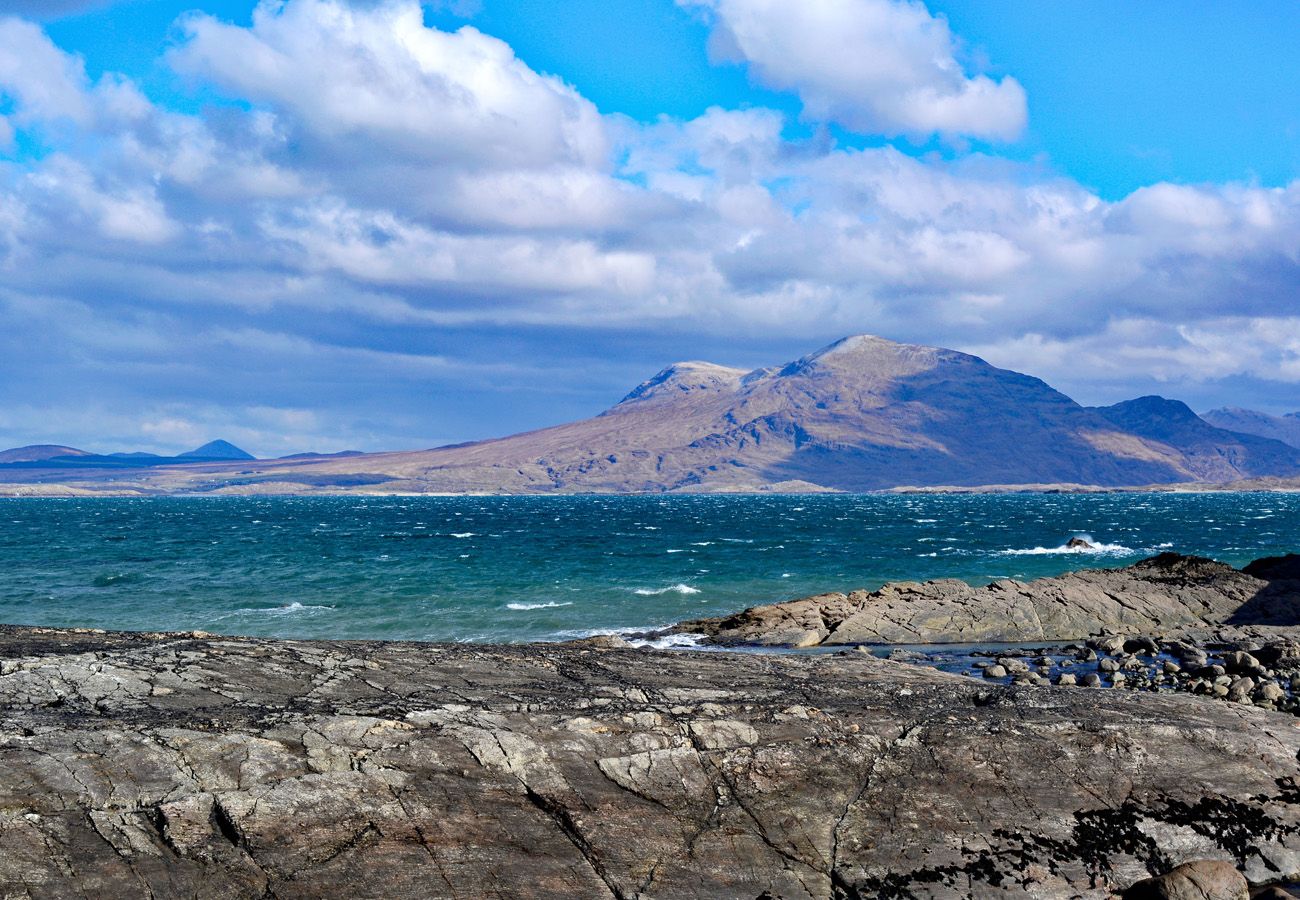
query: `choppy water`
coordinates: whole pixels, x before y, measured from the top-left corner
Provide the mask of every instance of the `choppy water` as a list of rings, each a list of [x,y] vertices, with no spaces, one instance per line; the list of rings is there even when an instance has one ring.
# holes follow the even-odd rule
[[[1300,550],[1300,494],[1203,494],[413,498],[199,498],[0,501],[0,622],[131,629],[200,629],[225,633],[309,637],[503,641],[558,639],[609,630],[646,628],[819,592],[877,586],[888,580],[956,577],[979,583],[1005,577],[1030,578],[1084,566],[1118,566],[1166,549],[1200,553],[1240,565],[1261,555]],[[1066,553],[1064,543],[1085,534],[1103,547],[1100,553]]]

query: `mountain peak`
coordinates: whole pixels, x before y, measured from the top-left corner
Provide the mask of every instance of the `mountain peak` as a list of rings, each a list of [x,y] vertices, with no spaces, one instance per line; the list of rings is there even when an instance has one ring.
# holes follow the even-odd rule
[[[179,457],[231,460],[253,460],[255,457],[238,447],[226,441],[218,439],[207,443],[196,449],[180,454]]]
[[[1165,398],[1158,395],[1149,395],[1121,402],[1105,408],[1106,412],[1113,412],[1115,418],[1131,420],[1135,417],[1141,417],[1150,420],[1157,420],[1169,423],[1185,423],[1204,422],[1191,408],[1181,401]]]
[[[866,333],[846,336],[783,367],[777,374],[784,377],[812,372],[845,373],[880,376],[913,374],[931,369],[944,360],[976,359],[954,351],[923,345],[901,343]]]
[[[727,367],[703,361],[684,361],[670,365],[636,387],[621,400],[619,404],[676,396],[701,391],[716,391],[735,390],[744,376],[748,374],[745,370]]]

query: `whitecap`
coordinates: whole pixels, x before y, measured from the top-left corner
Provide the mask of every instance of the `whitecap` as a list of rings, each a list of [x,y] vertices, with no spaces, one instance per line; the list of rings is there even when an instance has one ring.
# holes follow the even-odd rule
[[[674,633],[653,639],[632,639],[627,642],[635,647],[658,649],[699,649],[704,635],[694,634]]]
[[[548,608],[556,608],[569,606],[573,604],[567,601],[563,602],[548,601],[544,602],[529,603],[523,602],[512,602],[505,605],[508,610],[524,611]]]
[[[634,590],[632,593],[643,596],[656,596],[668,593],[676,593],[684,595],[696,594],[700,593],[700,590],[683,583],[657,589],[639,588]]]
[[[682,549],[669,549],[665,552],[671,554],[676,553],[687,552],[686,550]]]
[[[462,533],[450,533],[449,536],[453,538],[462,539],[469,538],[475,536],[475,533],[471,532],[464,532]]]
[[[297,601],[277,607],[243,608],[235,610],[227,615],[218,617],[218,619],[224,619],[231,616],[256,615],[282,616],[316,612],[335,609],[335,606],[303,604]]]
[[[1027,549],[1010,549],[1001,551],[1001,555],[1020,556],[1053,555],[1122,555],[1134,553],[1134,549],[1118,544],[1094,543],[1089,546],[1081,546],[1071,547],[1066,545],[1050,548],[1040,546]]]

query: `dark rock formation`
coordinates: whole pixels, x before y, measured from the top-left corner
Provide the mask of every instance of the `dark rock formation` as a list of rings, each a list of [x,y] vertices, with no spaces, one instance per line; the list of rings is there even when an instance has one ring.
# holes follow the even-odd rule
[[[120,635],[9,628],[0,630],[0,895],[27,897],[852,897],[1067,896],[1101,898],[1191,859],[1226,859],[1257,883],[1300,871],[1300,736],[1289,716],[1187,697],[991,685],[862,654],[798,656],[663,653],[570,646],[483,647],[351,642],[296,642],[181,635]]]
[[[1120,570],[1085,570],[1026,583],[1007,579],[977,588],[958,580],[890,583],[875,591],[827,594],[748,609],[734,615],[685,623],[673,630],[706,635],[716,643],[804,646],[823,644],[910,643],[1074,640],[1105,632],[1134,635],[1170,635],[1225,626],[1300,626],[1300,556],[1257,561],[1243,571],[1205,558],[1165,553]]]

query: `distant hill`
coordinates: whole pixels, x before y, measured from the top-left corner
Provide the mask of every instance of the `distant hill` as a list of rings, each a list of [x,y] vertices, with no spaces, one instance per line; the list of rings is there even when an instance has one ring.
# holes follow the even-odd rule
[[[348,450],[329,453],[306,452],[287,455],[278,458],[286,460],[327,459],[332,459],[352,457],[365,455],[362,451]]]
[[[1148,396],[1095,410],[1116,425],[1129,432],[1174,448],[1184,457],[1183,465],[1198,481],[1223,482],[1252,477],[1296,475],[1300,471],[1300,450],[1280,441],[1218,427],[1198,416],[1185,403],[1156,396]]]
[[[255,457],[238,447],[224,440],[214,440],[188,452],[179,454],[179,458],[196,458],[222,460],[254,460]]]
[[[593,418],[493,440],[408,452],[253,460],[239,450],[212,444],[192,453],[241,452],[237,466],[156,464],[61,482],[145,493],[210,491],[267,494],[324,491],[479,493],[865,491],[905,486],[1136,486],[1300,477],[1300,452],[1279,442],[1218,428],[1200,419],[1184,404],[1151,396],[1101,409],[1087,409],[1037,378],[996,367],[977,357],[946,349],[897,343],[869,335],[848,337],[785,365],[747,371],[704,362],[674,363],[634,388],[619,403]]]
[[[0,452],[0,464],[35,462],[65,457],[78,457],[92,455],[86,451],[61,445],[29,445]]]
[[[1215,426],[1238,432],[1281,441],[1291,446],[1300,448],[1300,412],[1291,413],[1281,416],[1275,416],[1247,409],[1228,407],[1205,412],[1201,417]]]
[[[1086,409],[1036,378],[999,368],[968,354],[862,336],[849,337],[789,364],[747,371],[701,362],[672,364],[628,393],[619,404],[591,419],[469,445],[311,464],[313,473],[359,471],[390,474],[405,489],[500,492],[757,490],[771,488],[869,490],[899,486],[1053,484],[1116,486],[1197,481],[1209,475],[1220,481],[1285,471],[1300,475],[1300,458],[1289,460],[1285,450],[1211,428],[1187,434],[1165,429],[1155,436],[1138,407],[1127,425],[1115,421],[1122,411]]]

